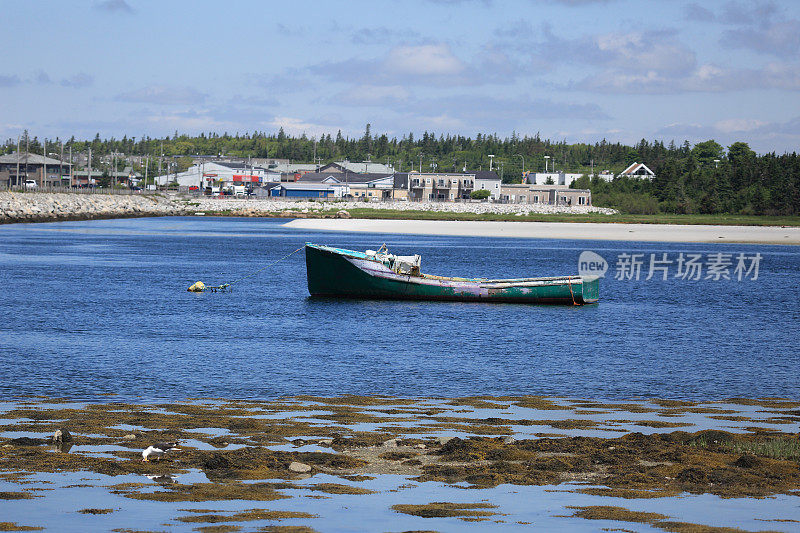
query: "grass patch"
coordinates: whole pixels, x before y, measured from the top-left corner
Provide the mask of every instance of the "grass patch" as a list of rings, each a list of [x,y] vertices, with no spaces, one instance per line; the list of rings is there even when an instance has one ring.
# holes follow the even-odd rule
[[[747,454],[781,460],[800,460],[800,437],[764,437],[750,440],[719,437],[715,434],[723,432],[710,432],[706,436],[703,431],[698,437],[689,442],[690,446]]]
[[[755,455],[774,459],[795,460],[800,460],[800,439],[796,438],[779,437],[761,441],[738,441],[728,444],[729,448],[733,451]]]
[[[378,219],[431,220],[513,221],[556,222],[587,222],[649,224],[722,225],[765,226],[800,226],[800,216],[766,216],[744,215],[710,215],[694,214],[690,215],[672,214],[639,215],[627,214],[604,215],[596,213],[582,214],[531,214],[519,216],[512,214],[500,214],[488,213],[484,214],[441,212],[409,210],[389,210],[365,208],[348,209],[353,218]]]

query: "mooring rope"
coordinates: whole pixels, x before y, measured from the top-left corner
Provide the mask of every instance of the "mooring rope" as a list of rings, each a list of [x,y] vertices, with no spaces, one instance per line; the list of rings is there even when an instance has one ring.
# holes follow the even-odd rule
[[[576,302],[572,288],[571,279],[572,276],[568,276],[568,280],[569,288],[572,300],[573,305],[575,306],[580,305]]]
[[[227,283],[222,284],[218,286],[208,286],[199,281],[192,285],[187,290],[191,292],[224,292],[229,289],[234,284],[256,275],[266,269],[269,268],[286,259],[305,248],[305,245],[257,270],[247,275]]]

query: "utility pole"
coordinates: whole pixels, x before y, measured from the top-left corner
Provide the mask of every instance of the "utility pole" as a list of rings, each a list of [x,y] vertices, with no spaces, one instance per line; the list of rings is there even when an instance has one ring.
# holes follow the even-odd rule
[[[92,158],[91,147],[89,147],[88,150],[88,158],[87,162],[88,162],[87,184],[87,188],[91,188],[88,186],[91,184],[92,166]]]
[[[61,141],[60,157],[59,164],[59,180],[60,184],[63,178],[63,162],[64,150],[63,141]]]
[[[72,153],[72,144],[70,143],[69,151],[70,167],[70,186],[74,185],[74,175]]]
[[[29,136],[27,130],[25,130],[26,144],[25,165],[25,179],[27,180],[28,178],[29,154]]]
[[[164,141],[161,141],[161,157],[158,158],[158,172],[159,178],[161,175],[161,163],[164,159]]]
[[[42,146],[43,152],[42,170],[41,181],[41,186],[43,187],[47,184],[46,177],[46,162],[47,156],[46,147],[47,139],[43,137],[43,148]]]
[[[17,151],[16,153],[17,159],[16,170],[16,174],[15,178],[16,184],[18,187],[20,184],[19,174],[20,172],[20,151],[21,139],[21,135],[18,135]]]

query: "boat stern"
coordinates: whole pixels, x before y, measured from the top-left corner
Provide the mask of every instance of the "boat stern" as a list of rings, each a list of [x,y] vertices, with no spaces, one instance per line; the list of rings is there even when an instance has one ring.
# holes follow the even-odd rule
[[[600,278],[597,276],[582,276],[581,293],[582,303],[589,304],[597,303],[599,299],[599,282]]]

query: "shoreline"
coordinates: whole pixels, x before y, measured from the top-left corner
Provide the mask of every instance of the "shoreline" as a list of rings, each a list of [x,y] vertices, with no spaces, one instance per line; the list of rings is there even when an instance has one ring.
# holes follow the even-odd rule
[[[556,222],[432,221],[369,219],[314,219],[306,218],[293,220],[283,225],[287,228],[320,231],[365,233],[412,234],[451,236],[518,238],[588,240],[662,242],[714,243],[800,245],[800,227],[695,225]]]
[[[191,198],[172,193],[142,194],[122,194],[58,192],[34,192],[14,193],[0,190],[0,224],[51,222],[102,219],[197,215],[231,217],[309,219],[345,219],[362,220],[361,224],[377,224],[381,227],[412,224],[435,223],[429,227],[400,233],[424,233],[445,235],[508,236],[509,230],[446,232],[431,229],[437,224],[458,224],[461,228],[477,223],[473,228],[506,224],[507,228],[519,227],[529,224],[551,225],[549,231],[573,224],[571,231],[552,238],[610,239],[601,235],[609,231],[619,240],[640,240],[644,238],[624,238],[619,228],[626,227],[628,232],[639,233],[644,227],[664,226],[693,232],[693,228],[701,228],[701,232],[713,232],[710,228],[735,228],[737,233],[748,232],[745,228],[774,228],[765,232],[750,232],[756,234],[789,229],[800,229],[800,216],[703,215],[635,215],[600,213],[599,209],[574,206],[570,209],[525,204],[388,202],[378,203],[301,200],[217,198]],[[743,237],[724,235],[728,242],[799,244],[791,235],[788,243],[783,235],[772,238],[763,235],[755,237],[747,234]],[[702,236],[693,238],[671,238],[675,242],[712,242],[720,236]],[[510,236],[539,238],[537,233],[512,230]],[[613,230],[586,232],[581,226],[599,229],[608,226],[618,226]],[[664,241],[659,236],[651,240]]]

